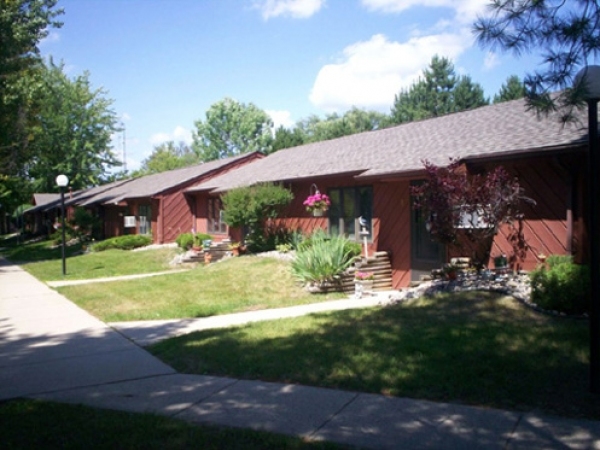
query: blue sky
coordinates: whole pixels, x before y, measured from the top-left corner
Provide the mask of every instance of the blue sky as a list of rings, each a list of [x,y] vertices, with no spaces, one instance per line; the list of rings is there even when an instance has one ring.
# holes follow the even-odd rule
[[[41,45],[42,53],[64,63],[71,77],[89,70],[93,87],[106,89],[108,97],[114,100],[113,108],[124,123],[128,171],[136,169],[158,143],[170,140],[191,142],[194,121],[203,119],[210,105],[228,96],[244,103],[252,102],[272,116],[276,124],[289,126],[313,113],[321,117],[330,112],[342,113],[354,106],[389,113],[395,94],[413,83],[435,54],[448,57],[453,61],[457,72],[469,75],[483,86],[487,96],[492,97],[510,74],[522,76],[534,69],[538,61],[527,55],[516,60],[511,54],[493,53],[478,47],[470,30],[475,17],[485,13],[488,0],[59,0],[59,7],[64,8],[63,27],[53,31]],[[114,151],[121,158],[124,136],[116,136]]]

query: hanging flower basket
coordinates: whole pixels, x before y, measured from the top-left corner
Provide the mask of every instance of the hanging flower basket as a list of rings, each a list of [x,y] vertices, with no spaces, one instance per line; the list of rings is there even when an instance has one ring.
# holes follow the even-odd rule
[[[325,194],[321,194],[318,189],[314,194],[308,196],[303,203],[307,211],[312,213],[314,217],[319,217],[324,215],[324,213],[328,210],[331,203],[330,198]]]

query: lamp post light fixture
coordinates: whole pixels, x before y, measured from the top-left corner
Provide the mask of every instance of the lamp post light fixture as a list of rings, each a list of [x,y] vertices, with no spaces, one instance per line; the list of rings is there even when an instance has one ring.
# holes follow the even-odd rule
[[[588,141],[589,145],[588,158],[588,226],[591,287],[590,324],[590,391],[596,394],[600,393],[600,218],[597,201],[600,196],[600,146],[598,140],[598,103],[600,99],[600,66],[592,65],[583,68],[575,78],[575,86],[581,85],[584,89],[588,106]]]
[[[65,231],[65,213],[64,192],[64,188],[68,185],[69,181],[67,175],[61,174],[56,177],[56,183],[60,189],[61,199],[61,219],[62,241],[62,270],[63,276],[66,275],[66,259],[65,250],[66,246]]]

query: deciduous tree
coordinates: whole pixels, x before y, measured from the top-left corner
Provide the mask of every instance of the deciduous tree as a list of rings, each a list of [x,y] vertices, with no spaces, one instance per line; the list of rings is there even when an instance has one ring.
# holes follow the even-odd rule
[[[211,106],[207,112],[205,121],[195,121],[196,130],[193,134],[193,149],[202,161],[209,161],[234,156],[245,153],[257,151],[267,154],[271,152],[273,122],[266,112],[260,109],[252,103],[244,104],[229,98],[225,98]]]
[[[50,60],[47,65],[41,66],[38,93],[39,107],[36,118],[36,126],[29,129],[30,137],[30,145],[37,157],[28,163],[27,176],[34,181],[37,192],[51,192],[56,190],[55,177],[61,172],[69,177],[69,185],[75,190],[99,184],[102,178],[110,167],[121,165],[111,150],[111,136],[117,129],[117,116],[111,108],[112,100],[108,99],[103,89],[94,89],[91,85],[88,72],[70,79],[64,72],[63,65],[56,65]]]
[[[483,265],[489,257],[489,246],[485,245],[486,241],[495,235],[503,223],[512,224],[523,219],[521,205],[523,201],[533,202],[526,198],[517,178],[511,176],[501,165],[483,175],[479,174],[471,175],[459,161],[453,159],[447,167],[439,167],[425,160],[426,179],[422,184],[412,187],[411,192],[415,200],[413,204],[427,220],[432,239],[443,244],[453,247],[460,247],[464,238],[470,241],[474,250],[474,262]],[[524,254],[514,255],[522,260]],[[521,241],[521,247],[526,244]]]
[[[36,84],[30,83],[32,72],[36,71],[40,60],[38,46],[40,41],[47,36],[51,28],[58,28],[63,24],[55,19],[63,12],[55,7],[58,0],[0,0],[0,174],[19,175],[33,154],[29,145],[30,135],[28,130],[39,100],[36,94]]]
[[[147,158],[143,160],[139,171],[134,176],[157,173],[198,164],[200,161],[195,152],[187,145],[183,141],[176,144],[172,141],[169,141],[154,147],[152,154]]]

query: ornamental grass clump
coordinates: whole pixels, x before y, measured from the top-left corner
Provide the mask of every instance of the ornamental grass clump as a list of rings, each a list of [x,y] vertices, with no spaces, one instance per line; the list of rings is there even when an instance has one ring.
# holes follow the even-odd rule
[[[328,284],[338,284],[341,276],[346,269],[353,263],[355,257],[357,256],[356,249],[346,238],[340,236],[328,237],[325,233],[321,232],[312,235],[309,240],[310,245],[304,245],[297,251],[296,256],[292,264],[292,273],[299,280],[311,286],[322,286]]]

